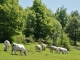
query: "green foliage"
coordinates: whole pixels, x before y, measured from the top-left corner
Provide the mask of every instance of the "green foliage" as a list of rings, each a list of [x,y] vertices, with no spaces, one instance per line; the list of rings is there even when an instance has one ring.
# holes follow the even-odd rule
[[[53,44],[53,40],[50,38],[48,38],[47,41],[48,47],[52,46]]]
[[[20,13],[19,4],[18,4],[18,0],[6,0],[6,1],[2,0],[0,1],[0,42],[3,42],[4,40],[8,39],[9,41],[12,42],[11,38],[16,32],[15,30],[18,30],[19,27],[21,27],[21,26],[19,26],[21,23],[19,23],[19,13]],[[19,25],[18,25],[19,24]]]
[[[53,45],[57,46],[61,46],[67,48],[69,51],[70,49],[70,40],[66,34],[65,34],[63,30],[61,30],[61,31],[57,38],[55,39],[57,40],[53,39]]]
[[[61,45],[69,50],[70,50],[70,41],[69,43],[70,40],[67,35],[68,34],[64,33],[64,30],[61,30],[61,34],[60,39],[61,37],[60,45]]]
[[[57,37],[56,41],[55,41],[52,43],[56,46],[61,46],[61,38],[59,37]]]
[[[48,46],[54,45],[58,46],[61,45],[61,42],[63,39],[62,40],[60,36],[64,36],[60,34],[63,34],[61,33],[62,27],[60,23],[56,18],[55,20],[54,14],[50,11],[52,10],[47,9],[47,7],[43,4],[42,4],[41,0],[34,0],[33,2],[33,6],[31,7],[29,7],[25,10],[27,14],[26,24],[27,22],[26,27],[26,28],[24,32],[25,32],[26,36],[28,36],[28,38],[31,34],[34,35],[35,39],[36,37],[36,41],[41,42],[44,40],[46,44],[47,42]],[[66,10],[62,8],[60,12],[60,13],[65,12],[65,16],[64,19],[66,16]],[[65,42],[66,48],[68,46],[67,42],[66,44]]]
[[[74,16],[79,17],[79,13],[76,9],[76,11],[72,11],[71,14],[72,17],[76,17]]]
[[[61,23],[63,30],[66,25],[68,20],[67,18],[67,15],[66,8],[64,8],[64,6],[61,7],[56,10],[55,16],[57,20]]]
[[[12,36],[13,42],[19,43],[23,43],[26,39],[25,35],[21,32],[19,32],[19,35]]]
[[[69,43],[70,40],[66,34],[62,37],[64,37],[63,40],[63,45],[62,43],[63,47],[64,47],[68,49],[69,50],[71,50],[70,45],[70,41]]]
[[[78,38],[80,34],[79,35],[80,27],[80,22],[78,13],[75,11],[71,13],[71,15],[69,23],[67,24],[66,31],[71,39],[75,42],[74,43],[73,45],[77,45],[76,41],[80,40]]]
[[[34,33],[35,24],[36,24],[34,20],[35,19],[35,15],[33,11],[31,10],[29,9],[31,8],[27,8],[26,11],[26,18],[25,23],[24,21],[25,27],[24,34],[28,37]],[[26,33],[27,33],[27,34],[26,35]]]
[[[47,17],[50,17],[48,16],[47,15],[46,9],[48,12],[48,10],[45,5],[42,4],[41,0],[34,0],[33,3],[32,9],[34,12],[35,14],[35,18],[37,19],[34,19],[36,24],[34,30],[34,35],[36,39],[43,38],[45,38],[48,34],[49,33],[45,33],[49,31],[49,29],[47,25],[50,20],[49,21]]]
[[[34,43],[35,41],[34,35],[29,35],[31,36],[27,37],[26,38],[27,43]]]
[[[26,28],[24,32],[26,36],[28,36],[32,34],[33,34],[37,41],[39,38],[44,38],[48,35],[50,35],[54,33],[54,31],[53,31],[55,28],[55,24],[54,23],[56,23],[56,25],[58,25],[60,24],[56,21],[55,20],[54,15],[49,8],[48,10],[47,7],[43,4],[42,4],[41,0],[34,0],[33,2],[33,6],[32,7],[28,7],[26,10],[27,15],[26,24]],[[57,27],[58,26],[56,26],[56,27]],[[61,27],[60,26],[60,28],[61,28]],[[26,33],[27,33],[27,34],[26,35]]]
[[[25,41],[30,42],[32,42],[30,43],[37,41],[41,43],[42,41],[46,43],[50,46],[53,45],[66,47],[69,51],[70,49],[70,44],[72,44],[76,45],[77,41],[80,41],[80,15],[78,11],[76,10],[77,11],[72,11],[70,15],[68,14],[67,14],[66,10],[67,12],[67,8],[63,8],[65,7],[63,6],[57,9],[55,14],[49,9],[47,8],[45,4],[42,3],[42,0],[35,0],[33,1],[33,5],[31,7],[27,7],[24,11],[23,9],[20,5],[19,7],[19,0],[0,0],[0,42],[4,42],[5,39],[6,41],[6,39],[10,41],[10,42],[25,43],[27,42]]]
[[[51,45],[53,42],[52,43],[53,39],[52,40],[51,35],[53,37],[55,35],[57,35],[57,37],[54,37],[54,38],[55,40],[58,36],[59,35],[58,32],[59,34],[61,29],[61,25],[54,17],[54,15],[49,8],[48,10],[47,7],[43,4],[42,4],[41,0],[34,0],[33,5],[32,7],[29,7],[25,10],[27,14],[26,24],[27,22],[26,27],[25,32],[24,30],[25,35],[29,37],[31,34],[34,35],[35,39],[36,37],[36,41],[40,41],[39,42],[43,40],[45,40],[45,44],[46,42]],[[49,39],[44,39],[48,36],[50,36]]]

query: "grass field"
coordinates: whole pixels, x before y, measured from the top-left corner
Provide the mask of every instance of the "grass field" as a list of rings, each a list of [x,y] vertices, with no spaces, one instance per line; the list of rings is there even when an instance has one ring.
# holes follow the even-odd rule
[[[35,49],[35,44],[28,44],[24,45],[24,47],[25,45],[27,52],[28,50],[27,55],[26,57],[23,53],[22,57],[18,51],[17,54],[18,55],[11,55],[11,46],[8,52],[4,51],[3,50],[3,46],[4,46],[1,42],[0,45],[0,60],[80,60],[80,50],[77,50],[73,48],[72,47],[71,52],[70,50],[68,54],[64,54],[60,53],[61,54],[57,54],[54,52],[55,53],[50,53],[49,47],[48,49],[47,47],[46,51],[36,52]]]

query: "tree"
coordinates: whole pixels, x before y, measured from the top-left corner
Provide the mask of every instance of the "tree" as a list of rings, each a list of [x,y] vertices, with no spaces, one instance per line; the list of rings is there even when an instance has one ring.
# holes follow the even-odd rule
[[[20,26],[19,23],[20,23],[19,19],[20,15],[19,16],[20,12],[20,7],[18,3],[20,1],[16,0],[5,0],[7,1],[1,0],[0,3],[0,39],[1,41],[0,42],[2,42],[7,39],[11,42],[12,42],[11,36],[12,37],[14,34],[15,36],[16,30],[18,30]]]
[[[25,26],[25,30],[22,32],[27,36],[25,37],[29,37],[31,34],[32,36],[34,31],[35,25],[36,24],[34,20],[35,20],[35,14],[33,10],[31,10],[31,7],[27,7],[26,11],[25,9],[26,14],[25,23],[24,22]]]
[[[63,4],[62,7],[58,8],[56,11],[55,16],[57,20],[61,23],[63,30],[66,25],[68,20],[67,17],[66,8],[64,8]]]
[[[67,16],[68,18],[66,11],[68,9],[64,8],[63,4],[62,7],[58,8],[56,11],[55,16],[58,21],[59,21],[62,26],[61,33],[61,38],[60,36],[61,41],[61,45],[63,45],[63,41],[67,41],[65,40],[64,39],[64,35],[65,37],[64,32],[65,27],[66,29],[66,25],[68,20]]]
[[[26,36],[28,36],[32,34],[33,34],[37,41],[39,38],[44,38],[49,35],[53,35],[55,33],[53,32],[57,30],[54,29],[56,29],[58,24],[58,27],[60,25],[59,29],[60,27],[61,29],[61,26],[57,20],[55,19],[54,15],[51,10],[47,8],[44,4],[42,4],[41,0],[34,0],[33,3],[32,7],[28,7],[26,10],[27,16],[26,23],[27,23],[25,32]]]
[[[78,18],[79,14],[78,11],[72,11],[71,14],[71,16],[66,28],[66,31],[71,39],[75,42],[74,43],[73,45],[77,45],[78,37],[80,29],[79,30],[80,26],[80,20]]]

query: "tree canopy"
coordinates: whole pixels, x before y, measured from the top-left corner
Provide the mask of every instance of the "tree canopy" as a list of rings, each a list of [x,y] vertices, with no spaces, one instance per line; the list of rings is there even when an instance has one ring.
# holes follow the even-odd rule
[[[46,5],[43,2],[42,4],[42,0],[33,0],[33,5],[30,7],[26,7],[26,9],[22,9],[24,8],[19,5],[19,0],[1,0],[0,3],[0,42],[4,42],[4,40],[9,40],[11,42],[15,41],[20,42],[26,42],[24,41],[28,38],[30,38],[30,41],[33,41],[33,39],[36,43],[36,41],[40,41],[45,40],[46,43],[55,45],[59,46],[57,45],[63,46],[68,48],[70,43],[72,43],[69,41],[73,41],[73,45],[77,45],[77,41],[79,41],[80,39],[80,14],[77,10],[73,11],[69,14],[67,12],[67,8],[66,8],[62,5],[63,6],[59,7],[58,8],[54,14],[52,10],[51,12],[51,9],[48,9]]]
[[[0,3],[0,41],[2,42],[7,39],[11,41],[13,40],[11,40],[11,36],[12,36],[17,32],[14,30],[17,30],[19,26],[18,24],[20,24],[18,21],[20,14],[19,16],[20,12],[20,8],[18,2],[18,0],[12,0],[14,1],[9,0],[3,1],[5,0],[1,0]]]

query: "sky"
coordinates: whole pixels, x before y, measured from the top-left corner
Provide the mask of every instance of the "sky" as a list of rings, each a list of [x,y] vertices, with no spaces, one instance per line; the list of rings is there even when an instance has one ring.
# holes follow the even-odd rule
[[[42,4],[43,2],[47,7],[47,8],[52,10],[53,13],[55,13],[57,9],[63,5],[66,9],[67,7],[67,13],[71,13],[71,11],[73,11],[78,10],[80,14],[80,0],[42,0]],[[33,5],[33,0],[19,0],[19,5],[21,5],[24,9],[28,7],[29,5],[29,7]]]

